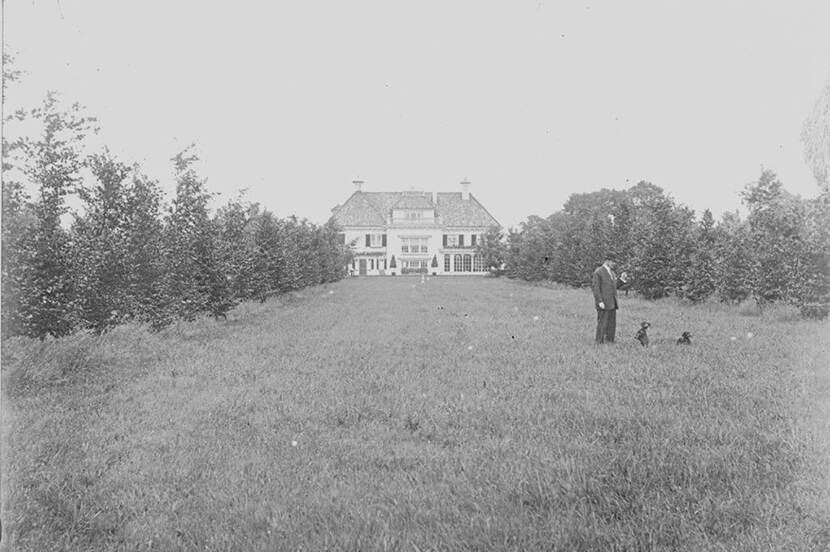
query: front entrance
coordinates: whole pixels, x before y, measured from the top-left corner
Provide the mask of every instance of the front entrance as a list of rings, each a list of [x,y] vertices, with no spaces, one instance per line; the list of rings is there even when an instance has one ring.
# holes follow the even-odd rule
[[[364,259],[359,259],[359,275],[366,275],[367,273],[367,261]]]

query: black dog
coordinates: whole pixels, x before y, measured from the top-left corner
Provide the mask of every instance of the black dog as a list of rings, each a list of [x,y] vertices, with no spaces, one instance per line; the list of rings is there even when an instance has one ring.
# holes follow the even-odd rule
[[[691,333],[687,331],[684,331],[681,336],[681,337],[677,339],[677,344],[687,345],[691,345]]]
[[[640,342],[642,346],[647,347],[649,343],[649,339],[647,334],[647,330],[650,326],[649,322],[643,321],[640,328],[636,333],[634,337]]]

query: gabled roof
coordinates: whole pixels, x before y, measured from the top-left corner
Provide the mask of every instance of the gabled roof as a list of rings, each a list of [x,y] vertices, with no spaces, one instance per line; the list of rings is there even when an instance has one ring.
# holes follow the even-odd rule
[[[436,203],[432,203],[432,194],[428,192],[367,192],[357,191],[342,205],[332,209],[333,217],[340,226],[385,226],[387,218],[392,209],[428,209],[435,208],[439,225],[446,227],[481,227],[498,226],[498,222],[471,194],[467,200],[463,199],[461,192],[437,192]]]
[[[372,226],[384,226],[386,223],[386,219],[374,203],[367,198],[368,193],[356,191],[343,205],[336,207],[332,210],[334,219],[341,225]]]
[[[437,197],[437,211],[440,215],[442,225],[446,227],[480,227],[499,226],[496,220],[470,193],[469,200],[464,200],[461,192],[438,192]]]

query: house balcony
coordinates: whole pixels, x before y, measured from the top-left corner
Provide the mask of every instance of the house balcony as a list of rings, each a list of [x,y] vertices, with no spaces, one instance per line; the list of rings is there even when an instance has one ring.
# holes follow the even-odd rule
[[[454,253],[470,253],[475,252],[477,246],[469,245],[462,246],[451,246],[443,247],[439,248],[438,252],[441,253],[451,254]]]
[[[358,255],[362,257],[387,257],[387,247],[360,247],[353,250],[353,254]]]
[[[399,253],[402,256],[421,256],[430,254],[429,248],[417,248],[413,247],[407,248],[402,247]]]

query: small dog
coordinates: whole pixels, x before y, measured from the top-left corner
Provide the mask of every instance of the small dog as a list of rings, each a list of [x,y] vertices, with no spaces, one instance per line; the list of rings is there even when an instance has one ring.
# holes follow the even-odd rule
[[[650,326],[650,323],[646,321],[642,321],[640,329],[636,333],[634,337],[640,342],[642,346],[647,347],[649,344],[649,339],[647,334],[647,330]]]
[[[678,338],[676,343],[680,345],[680,344],[685,345],[691,345],[691,333],[687,331],[684,331],[681,336],[682,337]]]

